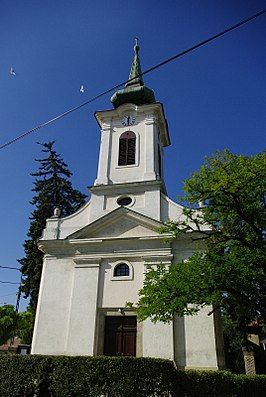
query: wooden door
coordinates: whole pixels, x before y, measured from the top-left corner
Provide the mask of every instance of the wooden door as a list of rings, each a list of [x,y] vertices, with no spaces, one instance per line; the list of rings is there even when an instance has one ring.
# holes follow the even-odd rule
[[[111,356],[136,356],[136,329],[137,327],[136,316],[107,316],[105,319],[105,330],[104,351],[104,355]]]

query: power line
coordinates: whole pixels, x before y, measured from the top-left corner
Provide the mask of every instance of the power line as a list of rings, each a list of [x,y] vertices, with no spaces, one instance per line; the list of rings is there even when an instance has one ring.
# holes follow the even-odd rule
[[[15,267],[1,266],[0,264],[0,268],[9,269],[14,270],[16,270],[20,271],[20,269]]]
[[[0,146],[0,150],[14,143],[32,133],[35,132],[56,121],[85,106],[96,100],[117,89],[136,78],[147,74],[188,53],[200,47],[233,30],[260,16],[266,12],[266,8],[256,14],[228,28],[217,34],[177,54],[154,66],[148,69],[139,75],[133,78],[123,82],[95,96],[89,100],[61,114],[39,125],[17,137],[11,140]]]
[[[16,282],[2,281],[0,279],[0,283],[7,284],[13,284],[20,285],[20,283]]]
[[[141,75],[144,75],[176,59],[200,47],[208,43],[225,34],[256,18],[260,16],[266,12],[266,8],[258,13],[238,23],[211,37],[193,46],[186,50],[185,50],[170,58],[143,72]]]

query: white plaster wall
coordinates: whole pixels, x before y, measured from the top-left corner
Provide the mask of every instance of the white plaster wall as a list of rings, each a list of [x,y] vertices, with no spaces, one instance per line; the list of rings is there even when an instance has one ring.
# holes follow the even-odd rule
[[[90,223],[94,221],[107,214],[115,209],[119,208],[119,205],[117,204],[117,200],[120,196],[125,195],[132,197],[133,202],[128,208],[154,219],[160,221],[161,217],[161,213],[160,206],[161,208],[160,190],[161,186],[159,182],[158,185],[154,186],[144,185],[138,185],[133,187],[129,185],[123,185],[123,187],[117,186],[115,195],[111,192],[107,192],[97,195],[92,193],[91,202],[90,219]]]
[[[32,349],[32,354],[66,354],[66,341],[68,329],[67,326],[71,301],[72,276],[73,272],[73,262],[70,260],[50,259],[46,259],[44,263],[42,279],[40,287],[39,299],[36,317],[33,340]]]
[[[218,347],[215,337],[214,324],[214,320],[213,316],[206,316],[211,309],[210,307],[206,307],[199,312],[198,315],[193,316],[175,317],[174,322],[175,357],[176,364],[180,368],[207,369],[211,369],[215,370],[218,369],[217,349]]]
[[[105,230],[101,230],[101,238],[110,237],[119,237],[124,238],[126,237],[145,236],[147,232],[147,228],[141,225],[138,225],[137,223],[127,219],[123,220],[120,219],[120,221],[115,222],[108,226]],[[151,230],[149,230],[149,235],[152,236],[156,236],[159,234],[155,231]],[[100,235],[96,232],[95,234],[91,232],[91,237],[95,237]]]
[[[174,359],[174,347],[173,343],[174,339],[173,336],[173,323],[166,324],[161,322],[153,323],[148,319],[143,322],[143,357],[151,357],[167,359],[172,360]]]
[[[156,180],[156,172],[158,168],[156,161],[158,162],[157,155],[157,151],[154,146],[156,143],[156,149],[158,141],[157,137],[158,131],[156,123],[156,118],[154,115],[156,109],[151,110],[148,116],[141,120],[138,118],[133,126],[125,127],[118,126],[114,123],[112,130],[109,144],[111,148],[109,153],[110,157],[110,164],[107,170],[107,179],[112,183],[124,183],[147,180]],[[122,166],[118,166],[119,137],[126,131],[133,131],[136,136],[136,161],[135,165]]]
[[[175,358],[177,366],[184,368],[215,369],[218,369],[217,349],[218,347],[216,339],[213,315],[208,316],[208,313],[213,309],[209,306],[203,308],[197,315],[191,316],[185,316],[182,318],[174,318]],[[173,245],[174,258],[173,263],[177,263],[190,257],[191,257],[199,242],[193,243],[188,239],[181,239],[180,241],[176,241]]]
[[[182,218],[182,213],[183,207],[177,203],[172,200],[168,197],[162,193],[161,194],[161,221],[164,222],[169,219],[174,220],[179,220],[181,216]]]
[[[145,215],[157,220],[160,221],[160,191],[158,190],[154,190],[156,191],[149,190],[151,191],[147,191],[145,195]]]
[[[130,262],[133,268],[133,276],[132,280],[112,280],[112,272],[117,260],[107,260],[102,261],[101,268],[101,272],[99,290],[99,299],[98,303],[99,307],[103,307],[107,308],[114,307],[114,308],[119,307],[125,308],[126,302],[132,302],[134,303],[138,301],[138,292],[142,286],[143,281],[144,267],[143,262],[134,260],[128,260],[125,262]],[[123,262],[123,258],[121,255],[121,262]]]
[[[93,263],[87,265],[85,260],[84,265],[75,266],[73,273],[73,278],[71,298],[71,303],[69,317],[67,344],[66,350],[68,355],[93,355],[94,351],[95,328],[96,324],[97,306],[98,284],[99,264]]]
[[[46,228],[43,233],[41,240],[66,239],[70,235],[119,207],[117,203],[117,198],[122,195],[130,195],[133,199],[133,204],[128,208],[154,219],[164,221],[164,218],[168,219],[168,215],[164,215],[169,212],[169,203],[165,198],[161,199],[160,185],[156,186],[140,186],[138,191],[138,187],[129,187],[126,192],[124,188],[116,189],[116,194],[109,192],[105,194],[102,193],[98,195],[92,194],[90,201],[85,204],[86,205],[74,214],[64,218],[52,218],[47,220]],[[177,214],[180,214],[180,206],[176,205],[175,209]]]
[[[111,146],[112,148],[111,141],[112,128],[111,125],[110,120],[108,120],[107,124],[106,122],[102,124],[101,135],[101,139],[98,164],[97,178],[95,181],[95,185],[109,184],[108,176],[109,174],[110,160]]]
[[[177,317],[177,315],[174,319],[173,323],[174,329],[174,357],[176,364],[179,368],[185,368],[186,366],[186,337],[185,322],[184,317]]]
[[[134,192],[132,195],[132,192],[128,194],[128,191],[124,191],[122,195],[120,196],[124,195],[129,196],[133,198],[133,204],[127,207],[134,209],[140,208],[144,208],[145,202],[145,197],[143,193],[142,194]],[[120,195],[117,193],[114,195],[105,196],[104,210],[113,210],[114,208],[118,208],[119,206],[117,203],[117,199]]]
[[[91,197],[91,208],[90,215],[89,219],[87,223],[91,223],[101,217],[109,211],[104,211],[105,195],[103,194],[98,194],[100,195],[93,194]]]
[[[97,305],[98,281],[99,265],[95,263],[88,264],[86,260],[82,265],[75,265],[71,258],[66,259],[48,260],[45,263],[39,297],[39,302],[36,317],[32,349],[32,354],[43,354],[94,355],[95,328]]]
[[[69,216],[62,218],[52,218],[48,219],[46,223],[46,227],[43,232],[41,240],[63,239],[88,224],[90,218],[91,204],[91,199],[86,204],[73,214]]]

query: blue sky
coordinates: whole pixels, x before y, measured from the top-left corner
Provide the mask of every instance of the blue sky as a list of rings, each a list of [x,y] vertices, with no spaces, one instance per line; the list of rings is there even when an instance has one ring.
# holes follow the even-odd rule
[[[248,17],[266,8],[266,1],[248,0],[134,0],[100,0],[96,1],[80,0],[47,0],[42,2],[34,0],[1,0],[0,5],[0,141],[1,145],[32,128],[85,101],[127,79],[133,57],[134,36],[139,36],[141,66],[143,71]],[[155,91],[156,100],[163,103],[171,137],[171,146],[165,150],[165,180],[169,196],[173,199],[182,192],[182,181],[201,166],[206,155],[210,155],[217,149],[227,148],[235,154],[252,155],[265,150],[266,100],[266,13],[251,22],[167,65],[145,76],[145,84]],[[73,174],[73,186],[87,194],[87,187],[93,184],[96,178],[100,132],[94,116],[95,110],[111,109],[110,94],[33,134],[0,151],[1,219],[0,266],[18,266],[17,259],[23,257],[23,245],[29,225],[33,180],[29,173],[36,171],[38,166],[34,159],[41,157],[38,142],[56,141],[56,149],[68,164]],[[15,304],[17,285],[0,284],[0,304],[6,302]],[[19,272],[0,269],[0,281],[19,282]],[[10,76],[9,71],[12,66],[16,70],[16,76]],[[85,94],[79,93],[81,83],[85,86]],[[22,311],[27,306],[24,299],[21,305]]]

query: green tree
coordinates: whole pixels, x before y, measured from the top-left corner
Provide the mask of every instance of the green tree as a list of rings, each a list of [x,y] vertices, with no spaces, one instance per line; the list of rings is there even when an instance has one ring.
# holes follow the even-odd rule
[[[42,144],[42,153],[45,153],[45,158],[35,160],[40,164],[39,171],[30,175],[36,177],[33,190],[36,194],[30,203],[36,207],[30,217],[30,227],[27,235],[29,238],[24,243],[24,247],[25,257],[19,260],[23,277],[21,290],[24,292],[25,297],[30,297],[30,302],[29,306],[34,316],[38,298],[43,258],[43,254],[38,248],[38,241],[41,236],[46,223],[46,219],[53,215],[55,208],[59,208],[62,216],[67,216],[73,213],[85,203],[86,196],[79,191],[74,189],[69,179],[72,174],[68,169],[66,164],[58,153],[54,149],[54,141]]]
[[[265,318],[266,308],[266,152],[252,156],[234,155],[227,150],[221,152],[217,151],[211,158],[206,158],[205,164],[184,183],[185,196],[181,199],[186,206],[183,212],[184,218],[180,221],[168,221],[162,231],[170,232],[174,239],[185,233],[190,233],[191,238],[200,241],[201,246],[189,260],[167,266],[151,266],[147,273],[137,306],[138,316],[142,320],[150,316],[153,321],[170,321],[176,313],[181,316],[195,314],[203,306],[211,304],[222,309],[240,328],[256,317]]]
[[[31,312],[23,312],[17,313],[15,310],[13,305],[8,304],[0,307],[0,345],[4,344],[10,339],[11,339],[15,336],[21,339],[21,342],[26,344],[30,343],[30,339],[31,331],[32,327],[33,317]]]

